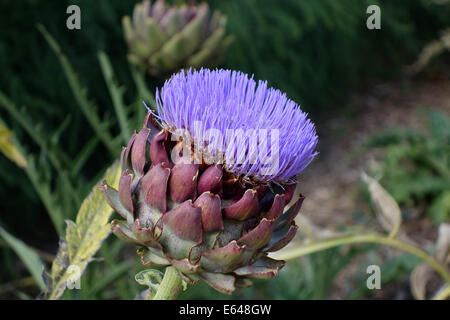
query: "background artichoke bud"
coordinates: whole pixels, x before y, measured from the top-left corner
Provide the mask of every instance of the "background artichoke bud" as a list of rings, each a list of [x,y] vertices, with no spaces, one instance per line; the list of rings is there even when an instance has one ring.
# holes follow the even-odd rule
[[[197,5],[168,6],[164,0],[158,0],[152,4],[149,0],[136,4],[131,20],[129,16],[123,17],[123,25],[124,33],[129,49],[128,57],[130,62],[139,66],[154,76],[164,76],[181,68],[206,66],[211,67],[217,66],[222,60],[226,50],[232,41],[232,36],[225,35],[226,17],[216,10],[211,16],[209,5],[205,3]]]

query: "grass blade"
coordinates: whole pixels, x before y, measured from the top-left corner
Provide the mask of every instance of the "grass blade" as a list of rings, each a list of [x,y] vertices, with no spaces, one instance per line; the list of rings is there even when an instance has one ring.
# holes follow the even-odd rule
[[[74,186],[59,156],[57,155],[64,155],[64,152],[60,148],[56,151],[52,148],[45,137],[41,133],[25,116],[16,106],[12,101],[10,101],[0,90],[0,105],[18,122],[28,135],[39,147],[46,155],[62,179],[67,192],[72,197],[74,205],[78,205],[81,200],[79,199]]]
[[[9,245],[16,253],[28,269],[38,285],[42,289],[46,288],[42,277],[43,264],[37,254],[22,241],[6,231],[3,227],[0,226],[0,235]]]
[[[104,78],[109,91],[116,114],[118,119],[122,137],[123,139],[123,143],[127,143],[131,135],[131,131],[130,131],[123,101],[124,87],[119,87],[115,79],[112,67],[108,57],[104,52],[100,51],[98,54],[98,57]]]
[[[112,155],[116,155],[118,148],[113,144],[113,140],[104,124],[94,110],[97,108],[87,99],[86,89],[82,88],[77,78],[77,76],[70,63],[67,57],[62,53],[61,49],[55,40],[47,31],[44,26],[38,25],[37,27],[54,51],[58,58],[73,94],[80,108],[94,131],[102,142],[108,149]]]

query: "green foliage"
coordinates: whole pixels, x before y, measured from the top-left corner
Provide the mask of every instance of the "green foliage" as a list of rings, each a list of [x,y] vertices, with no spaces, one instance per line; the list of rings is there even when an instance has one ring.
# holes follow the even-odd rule
[[[76,4],[82,8],[82,28],[78,32],[65,29],[65,10],[72,1],[64,0],[54,2],[27,0],[21,1],[5,0],[0,3],[0,12],[9,12],[8,17],[0,20],[0,89],[21,113],[14,115],[9,111],[0,110],[0,115],[17,135],[19,141],[32,138],[37,143],[25,149],[35,154],[36,148],[40,149],[35,160],[39,173],[35,183],[29,184],[19,169],[0,158],[0,164],[5,170],[0,170],[0,195],[11,200],[10,204],[2,204],[2,210],[11,211],[16,203],[24,204],[20,211],[34,224],[34,216],[40,216],[50,209],[49,200],[44,201],[34,186],[46,184],[49,195],[63,187],[64,197],[53,194],[65,217],[71,218],[92,184],[104,171],[103,164],[111,161],[112,143],[108,138],[112,137],[118,153],[126,132],[132,131],[145,111],[140,103],[144,99],[153,100],[148,90],[142,89],[143,79],[129,68],[126,59],[126,48],[120,22],[122,16],[130,14],[136,1],[106,0],[78,0]],[[382,8],[382,30],[370,31],[365,28],[367,2],[356,0],[279,1],[265,0],[224,1],[210,0],[211,6],[222,10],[228,17],[228,31],[236,36],[225,62],[226,67],[253,73],[260,79],[268,79],[271,84],[287,91],[289,96],[304,104],[309,109],[332,102],[334,107],[342,97],[366,78],[394,75],[409,58],[415,57],[426,42],[435,38],[437,31],[448,25],[450,14],[440,6],[426,5],[420,0],[378,1]],[[123,103],[128,106],[124,112],[134,120],[126,127],[121,114],[116,120],[111,114],[116,111],[121,85],[127,88],[123,95]],[[45,26],[54,39],[52,51],[36,27],[37,23]],[[98,51],[106,52],[115,73],[109,75],[107,62],[98,63]],[[160,83],[146,78],[147,86],[151,88]],[[115,88],[110,75],[122,80]],[[51,233],[43,232],[48,241]],[[65,146],[62,152],[54,146]],[[85,166],[87,159],[93,159]]]
[[[46,291],[48,299],[59,299],[62,295],[74,271],[75,266],[79,272],[78,276],[81,276],[94,255],[100,247],[103,241],[110,233],[109,219],[113,211],[104,198],[102,192],[96,185],[87,199],[84,200],[77,215],[75,222],[67,220],[66,234],[65,239],[60,240],[57,256],[52,265],[51,272],[46,275],[47,286]],[[105,176],[105,180],[117,187],[121,171],[117,161],[107,172]]]
[[[363,246],[358,248],[353,247],[348,250],[344,250],[341,248],[335,248],[305,256],[300,260],[295,260],[289,261],[276,278],[267,280],[255,280],[252,287],[239,290],[231,296],[227,296],[219,293],[202,283],[196,284],[180,295],[180,299],[286,299],[300,300],[319,299],[327,299],[335,282],[336,277],[342,269],[350,263],[354,258],[370,249],[370,246]]]
[[[123,41],[120,20],[123,15],[132,11],[134,1],[85,0],[75,1],[82,9],[82,30],[73,32],[66,28],[66,9],[74,1],[38,1],[32,0],[16,1],[6,0],[0,2],[0,12],[5,13],[0,20],[0,65],[2,69],[0,80],[0,116],[14,133],[24,150],[24,154],[31,157],[33,169],[24,171],[0,156],[0,197],[10,199],[0,205],[1,210],[5,212],[20,211],[25,224],[37,226],[31,234],[19,229],[20,236],[26,236],[35,245],[54,243],[57,238],[53,230],[52,221],[61,236],[64,228],[64,219],[69,218],[73,219],[79,206],[93,184],[103,175],[105,168],[104,164],[112,162],[111,152],[105,152],[105,147],[98,135],[94,132],[78,103],[83,92],[76,92],[77,96],[73,95],[70,84],[77,84],[80,89],[89,88],[88,112],[94,112],[91,106],[95,104],[97,117],[102,127],[108,127],[115,143],[114,151],[116,155],[120,153],[121,141],[114,139],[117,134],[115,119],[108,115],[111,111],[108,93],[96,55],[97,50],[107,50],[116,72],[120,74],[128,89],[124,101],[134,104],[130,112],[142,108],[142,97],[135,105],[133,82],[126,60],[126,47]],[[56,55],[37,28],[37,24],[43,24],[54,37],[61,49]],[[74,79],[71,83],[67,77],[67,67],[63,70],[58,62],[63,61],[61,57],[67,57],[70,62],[69,66],[76,74],[69,75]],[[4,222],[7,227],[15,225],[13,215],[5,215]],[[53,211],[51,221],[44,215]],[[10,108],[5,108],[5,101]],[[135,128],[134,122],[130,130]]]
[[[4,239],[8,244],[17,254],[33,276],[36,282],[41,289],[44,289],[44,282],[41,276],[43,264],[38,255],[22,241],[9,233],[2,227],[0,225],[0,237]]]
[[[58,234],[62,235],[64,220],[73,217],[87,191],[102,174],[103,168],[87,178],[81,173],[93,152],[97,150],[100,141],[109,150],[111,159],[116,158],[120,151],[120,146],[129,139],[127,131],[135,127],[135,123],[141,123],[144,116],[143,99],[154,107],[154,98],[146,86],[143,74],[132,67],[130,71],[136,87],[136,97],[130,105],[126,105],[124,97],[125,87],[118,84],[109,58],[102,52],[98,53],[99,62],[114,105],[117,119],[111,118],[106,120],[100,118],[98,108],[88,98],[87,92],[82,86],[71,64],[55,40],[42,25],[38,28],[56,54],[74,98],[86,121],[93,129],[94,135],[74,157],[70,155],[61,138],[68,129],[71,120],[70,116],[51,134],[46,133],[42,125],[35,126],[24,108],[18,108],[7,96],[0,92],[0,107],[10,115],[14,124],[18,125],[38,148],[39,155],[24,150],[33,148],[31,144],[16,145],[28,163],[25,172],[48,213]],[[47,283],[46,296],[51,299],[62,298],[67,283],[73,275],[70,266],[77,266],[82,273],[109,232],[110,228],[108,221],[112,211],[99,190],[95,189],[92,195],[82,203],[75,222],[66,220],[68,224],[65,239],[61,240],[57,257],[53,264],[51,273],[46,276]],[[88,283],[84,283],[83,298],[88,299],[96,296],[105,288],[129,271],[134,265],[133,261],[124,262],[114,261],[110,257],[106,270],[102,270],[102,279],[88,277]],[[129,289],[121,282],[118,286],[121,298],[133,298],[138,289]],[[114,132],[109,130],[109,125],[116,121],[121,125],[121,134],[113,139]],[[113,183],[117,184],[119,168],[115,167]],[[109,255],[108,245],[103,251],[103,255]],[[73,296],[73,291],[63,296]],[[95,266],[92,271],[87,273],[97,272]]]
[[[424,45],[436,37],[440,29],[450,24],[450,6],[431,5],[421,0],[381,0],[375,1],[353,0],[279,0],[254,0],[232,1],[211,0],[212,5],[228,14],[227,29],[236,36],[226,59],[226,66],[254,74],[256,79],[268,79],[269,83],[287,92],[288,96],[300,103],[304,109],[316,113],[318,107],[328,107],[327,111],[338,108],[349,92],[363,88],[375,78],[394,78],[400,74],[402,67],[414,61]],[[367,7],[376,3],[381,9],[381,30],[366,29]]]
[[[48,135],[41,126],[35,126],[26,113],[23,107],[21,110],[0,91],[0,108],[4,108],[23,129],[31,139],[39,148],[40,156],[29,154],[24,150],[22,152],[28,160],[28,165],[25,169],[29,179],[48,212],[56,230],[61,234],[63,226],[63,221],[68,215],[74,211],[73,207],[77,208],[84,191],[81,186],[82,179],[78,179],[81,185],[77,186],[74,180],[77,173],[71,169],[82,166],[86,160],[85,154],[81,153],[73,160],[74,167],[69,166],[69,158],[65,152],[58,146],[60,136],[65,127],[65,121],[52,135]],[[53,176],[51,166],[55,169],[56,175]],[[21,145],[21,150],[26,145]],[[54,192],[55,189],[60,192]]]
[[[407,209],[421,207],[430,214],[436,224],[450,220],[450,202],[449,198],[450,182],[450,117],[442,112],[438,111],[431,111],[428,115],[428,133],[423,133],[405,129],[398,129],[380,133],[375,135],[366,142],[365,148],[382,148],[384,152],[383,162],[376,170],[382,177],[380,181],[397,201]]]
[[[134,280],[134,276],[144,268],[135,254],[135,247],[118,240],[114,237],[108,237],[103,243],[97,254],[99,258],[94,262],[88,265],[81,279],[80,290],[66,290],[61,299],[134,299],[137,293],[143,290],[143,287]]]
[[[58,236],[64,235],[64,219],[73,219],[82,201],[105,171],[105,165],[116,157],[128,134],[142,122],[145,110],[142,106],[142,100],[148,101],[151,108],[155,105],[152,93],[160,82],[150,79],[129,66],[126,60],[126,48],[120,24],[121,17],[131,13],[136,0],[79,0],[74,2],[82,8],[82,30],[70,31],[65,27],[66,7],[74,1],[1,0],[0,11],[9,13],[0,20],[0,116],[14,133],[15,145],[29,164],[25,169],[19,168],[4,157],[0,157],[0,198],[10,200],[1,202],[2,225],[18,238],[31,245],[53,251]],[[449,24],[449,10],[426,5],[421,0],[378,1],[382,8],[382,30],[372,32],[365,28],[367,1],[353,0],[278,1],[266,0],[237,0],[229,1],[209,0],[212,6],[228,14],[228,31],[236,36],[225,62],[226,67],[252,73],[259,79],[268,79],[270,84],[288,92],[289,96],[305,105],[309,111],[315,111],[316,106],[333,105],[333,109],[350,92],[373,78],[396,76],[404,63],[413,60],[424,44],[436,37],[436,32]],[[62,298],[103,299],[120,298],[131,299],[143,288],[131,278],[143,268],[130,255],[134,248],[108,238],[100,250],[103,262],[89,264],[82,279],[82,291],[67,290]],[[278,284],[273,281],[256,283],[263,297],[275,297],[274,292],[284,297],[300,298],[325,297],[339,268],[326,265],[320,254],[305,258],[307,266],[295,264],[281,273],[284,290],[276,290]],[[11,251],[1,249],[2,268],[0,275],[2,283],[23,275],[15,267],[15,258]],[[444,193],[430,206],[429,212],[441,219],[442,207],[448,207],[448,194]],[[442,190],[442,183],[437,179],[428,183],[430,189]],[[293,291],[288,290],[291,277],[298,279],[298,284]],[[245,292],[245,296],[260,297],[254,288]],[[41,34],[36,27],[40,23],[48,32],[41,27]],[[342,261],[330,251],[331,258]]]
[[[4,126],[2,124],[0,120],[0,151],[7,157],[17,165],[24,168],[28,165],[26,160],[20,152],[14,145],[11,140],[13,133]]]
[[[358,269],[363,270],[369,265],[373,264],[378,265],[382,264],[381,275],[381,284],[382,288],[385,288],[394,282],[400,280],[407,280],[412,271],[420,264],[420,259],[410,254],[404,254],[400,256],[391,258],[384,262],[382,262],[380,255],[375,252],[377,251],[372,251]],[[366,286],[367,273],[360,273],[355,278],[355,283],[360,284],[351,291],[347,297],[349,299],[361,299],[375,293]]]
[[[80,109],[83,113],[95,133],[113,155],[115,154],[117,149],[111,136],[108,131],[108,119],[101,120],[98,115],[96,106],[88,100],[86,89],[81,87],[76,74],[66,56],[61,51],[60,47],[51,35],[46,30],[42,25],[38,25],[38,29],[43,35],[59,59],[61,66],[66,77],[74,97],[78,104]]]
[[[449,190],[445,191],[444,191],[434,199],[429,208],[429,213],[434,222],[445,222],[449,220],[450,218],[450,191]]]
[[[55,40],[41,24],[38,28],[56,54],[78,107],[95,133],[75,155],[69,155],[70,151],[65,148],[61,148],[62,145],[67,146],[63,141],[63,134],[68,131],[72,116],[68,115],[52,135],[44,132],[43,125],[36,126],[24,108],[19,109],[7,96],[0,92],[0,105],[27,134],[38,147],[41,153],[39,161],[48,159],[49,163],[40,163],[36,166],[38,159],[33,155],[27,155],[30,159],[30,168],[26,171],[28,176],[51,218],[53,223],[59,234],[62,234],[64,218],[72,218],[86,192],[94,179],[98,179],[104,169],[100,167],[93,177],[87,175],[91,182],[87,183],[84,176],[79,174],[94,151],[98,151],[97,145],[101,141],[110,152],[112,160],[120,153],[120,146],[126,142],[129,129],[135,127],[134,123],[140,123],[144,115],[141,101],[145,99],[154,105],[154,99],[145,86],[143,76],[137,71],[133,69],[131,71],[133,78],[136,82],[137,98],[130,106],[126,106],[123,100],[124,87],[120,87],[115,81],[110,61],[104,53],[99,52],[99,59],[106,83],[109,89],[118,120],[122,128],[122,136],[113,138],[114,132],[109,132],[110,124],[117,120],[110,118],[101,119],[98,113],[98,108],[88,99],[87,92],[81,85],[71,64]],[[62,188],[54,187],[55,183],[62,186]]]
[[[161,271],[153,269],[145,269],[147,270],[142,270],[142,271],[135,275],[135,280],[140,284],[148,287],[148,291],[145,296],[146,301],[147,300],[151,300],[154,296],[158,289],[159,285],[162,281],[164,275]]]

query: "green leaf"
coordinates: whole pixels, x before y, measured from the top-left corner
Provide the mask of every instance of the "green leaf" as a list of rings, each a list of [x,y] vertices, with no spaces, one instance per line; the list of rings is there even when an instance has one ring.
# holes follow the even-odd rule
[[[436,197],[429,208],[429,212],[433,221],[436,225],[450,220],[450,191],[446,191],[441,193],[438,197]]]
[[[146,286],[148,286],[148,291],[144,296],[146,300],[151,300],[154,296],[158,290],[161,282],[162,282],[164,274],[160,271],[155,269],[147,269],[141,271],[135,275],[135,280],[140,284]]]
[[[60,244],[58,252],[51,269],[50,274],[46,274],[47,278],[46,298],[50,299],[60,299],[65,290],[69,281],[73,281],[73,270],[77,270],[80,277],[90,261],[110,232],[109,219],[113,211],[106,201],[100,189],[96,185],[90,194],[83,202],[78,212],[75,222],[67,220],[66,237],[60,240]],[[105,178],[108,184],[117,188],[120,175],[120,168],[117,161],[106,171]]]
[[[5,127],[0,124],[0,151],[7,157],[20,167],[25,168],[28,166],[27,160],[25,158],[20,152],[14,145],[11,141],[11,137],[13,136],[13,133]]]
[[[30,248],[22,241],[9,233],[4,229],[0,225],[0,235],[17,254],[28,269],[34,278],[36,282],[41,289],[45,289],[45,285],[42,276],[42,270],[44,265],[36,253]]]

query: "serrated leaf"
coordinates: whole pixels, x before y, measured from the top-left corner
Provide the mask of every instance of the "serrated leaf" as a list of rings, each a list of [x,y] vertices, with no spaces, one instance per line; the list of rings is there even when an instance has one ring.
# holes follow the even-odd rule
[[[11,140],[13,133],[5,127],[0,124],[0,151],[8,158],[20,167],[24,168],[28,166],[27,160],[25,158],[20,152],[14,145]]]
[[[17,254],[28,269],[34,278],[36,282],[41,289],[45,289],[45,285],[42,276],[43,263],[35,252],[19,239],[15,237],[0,226],[0,237],[4,239],[8,244]]]
[[[61,239],[57,255],[52,265],[50,274],[45,275],[48,277],[46,292],[47,299],[59,299],[62,295],[67,287],[67,283],[73,279],[73,269],[76,268],[78,272],[78,276],[81,276],[90,261],[110,232],[109,219],[113,211],[107,203],[100,189],[96,185],[88,197],[83,202],[78,212],[75,222],[67,220],[66,236],[65,239]],[[107,171],[104,178],[108,184],[117,188],[120,175],[120,168],[117,161]]]

